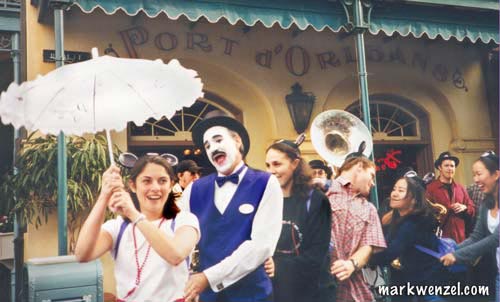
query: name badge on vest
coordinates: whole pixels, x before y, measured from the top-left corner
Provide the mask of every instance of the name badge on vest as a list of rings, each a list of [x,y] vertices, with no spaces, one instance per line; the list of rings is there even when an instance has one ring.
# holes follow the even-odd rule
[[[240,213],[245,214],[249,214],[253,212],[254,210],[254,206],[252,204],[246,203],[241,205],[240,204],[239,211]]]

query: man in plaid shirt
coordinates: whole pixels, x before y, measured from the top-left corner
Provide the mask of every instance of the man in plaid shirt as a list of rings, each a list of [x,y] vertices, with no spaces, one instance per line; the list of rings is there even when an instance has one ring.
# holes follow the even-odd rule
[[[472,200],[474,204],[476,211],[476,217],[479,213],[479,208],[483,201],[485,197],[485,194],[484,194],[476,183],[471,183],[466,189],[469,196]]]
[[[385,248],[386,244],[376,208],[366,198],[369,194],[371,188],[374,184],[375,172],[375,164],[364,156],[348,158],[339,170],[340,176],[333,181],[328,193],[332,211],[332,220],[331,241],[334,246],[332,254],[331,272],[339,281],[337,289],[336,301],[343,302],[369,302],[374,301],[374,297],[364,280],[361,268],[367,263],[372,252],[381,248]]]

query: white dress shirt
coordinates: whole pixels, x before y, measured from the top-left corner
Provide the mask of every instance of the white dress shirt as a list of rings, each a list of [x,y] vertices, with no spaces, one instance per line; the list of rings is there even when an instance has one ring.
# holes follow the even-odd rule
[[[281,225],[283,209],[283,196],[281,188],[278,181],[275,176],[271,175],[264,192],[260,203],[256,211],[252,225],[251,239],[245,241],[229,256],[217,264],[204,270],[206,276],[213,291],[217,292],[233,284],[252,272],[259,266],[264,263],[266,259],[272,256],[276,247],[281,231]],[[238,185],[228,181],[220,189],[214,181],[215,191],[214,199],[216,208],[223,214],[236,191],[239,184],[248,170],[246,166],[241,173],[240,171]],[[180,202],[180,206],[182,210],[190,211],[189,204],[192,183],[184,191]],[[233,171],[237,171],[244,163],[242,161]]]

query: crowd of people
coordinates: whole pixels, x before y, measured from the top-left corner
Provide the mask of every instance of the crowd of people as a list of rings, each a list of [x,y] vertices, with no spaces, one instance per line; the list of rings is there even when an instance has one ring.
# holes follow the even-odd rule
[[[466,188],[454,180],[455,169],[459,164],[459,159],[448,152],[442,152],[434,164],[439,173],[437,179],[420,178],[415,171],[406,171],[395,183],[389,198],[390,211],[380,217],[375,207],[368,199],[375,180],[376,165],[363,155],[363,147],[347,156],[341,167],[333,169],[321,160],[305,161],[300,151],[301,137],[294,141],[281,139],[266,148],[265,171],[254,170],[244,162],[250,147],[250,138],[242,123],[215,110],[210,113],[192,129],[193,143],[202,147],[216,172],[200,177],[201,168],[192,160],[180,161],[175,171],[161,155],[149,154],[137,159],[130,171],[126,185],[117,166],[112,166],[103,174],[101,191],[97,201],[81,230],[75,251],[78,261],[91,261],[110,251],[114,257],[117,301],[150,302],[196,301],[207,302],[254,302],[265,301],[288,302],[370,302],[380,298],[367,277],[368,270],[388,271],[384,278],[388,286],[403,286],[449,285],[459,281],[469,285],[486,285],[490,295],[478,297],[451,297],[432,293],[422,295],[404,294],[390,297],[394,301],[498,301],[499,241],[498,188],[500,173],[498,156],[490,151],[479,157],[472,167],[474,182],[468,189],[476,192],[471,198]],[[117,218],[105,221],[107,208],[115,213]],[[190,263],[192,252],[197,249],[196,267]],[[436,203],[446,210],[438,213],[435,208]],[[451,247],[442,252],[443,243],[450,243]]]

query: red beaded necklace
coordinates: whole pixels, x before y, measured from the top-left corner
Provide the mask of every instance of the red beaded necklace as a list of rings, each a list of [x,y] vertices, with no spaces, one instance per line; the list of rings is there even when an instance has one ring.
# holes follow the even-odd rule
[[[136,266],[137,271],[136,272],[136,276],[135,285],[132,289],[127,292],[126,296],[122,299],[117,299],[118,302],[125,302],[128,297],[129,297],[135,292],[141,281],[141,275],[148,259],[151,248],[151,247],[150,243],[147,248],[146,254],[142,263],[141,265],[140,263],[138,253],[137,243],[135,229],[136,229],[136,225],[134,223],[132,230],[134,245],[134,250]],[[160,222],[158,226],[158,230],[159,229],[165,220],[164,216]]]

